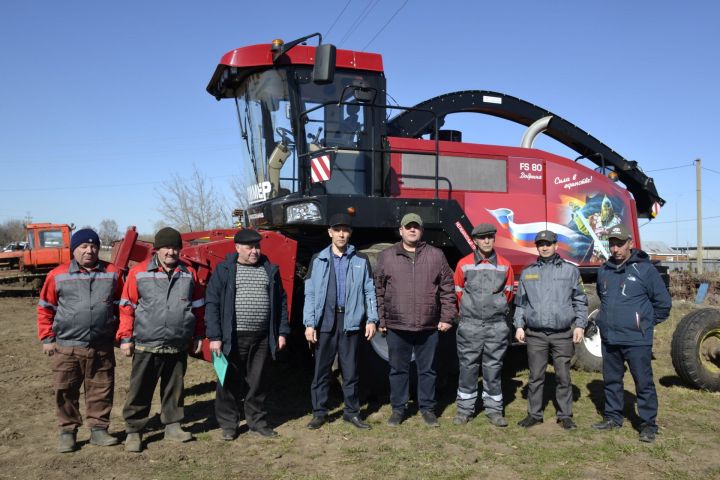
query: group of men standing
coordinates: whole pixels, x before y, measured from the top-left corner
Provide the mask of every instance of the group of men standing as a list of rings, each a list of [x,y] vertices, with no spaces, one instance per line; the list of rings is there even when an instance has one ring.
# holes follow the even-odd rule
[[[404,421],[410,394],[410,370],[413,354],[417,371],[417,404],[423,421],[430,427],[439,426],[436,410],[436,353],[439,337],[456,323],[459,372],[455,425],[463,425],[474,417],[478,400],[478,378],[482,372],[481,399],[488,422],[505,428],[501,371],[511,336],[508,314],[514,299],[515,340],[527,344],[530,375],[528,386],[528,415],[518,425],[528,428],[543,422],[543,383],[550,353],[556,373],[557,422],[565,429],[574,429],[569,362],[587,324],[587,299],[578,268],[557,255],[557,235],[547,229],[536,234],[537,261],[523,270],[515,295],[512,265],[494,250],[496,227],[480,223],[471,233],[476,250],[459,261],[453,273],[442,251],[422,241],[423,220],[412,212],[402,218],[399,228],[400,241],[379,253],[374,273],[368,258],[351,244],[352,218],[345,214],[334,215],[329,222],[330,245],[312,257],[305,281],[303,320],[306,340],[314,350],[315,371],[311,387],[312,415],[308,429],[320,429],[328,420],[328,399],[332,366],[336,356],[342,373],[343,420],[360,429],[372,428],[360,415],[358,392],[358,351],[362,337],[369,342],[378,332],[386,336],[388,346],[391,415],[386,423],[394,428]],[[71,238],[72,261],[51,271],[44,283],[38,308],[38,331],[44,353],[51,357],[59,429],[58,452],[77,450],[76,432],[82,423],[78,402],[83,383],[91,445],[110,446],[120,442],[107,432],[114,391],[114,343],[119,342],[121,354],[133,358],[129,389],[123,411],[127,435],[125,446],[131,453],[143,451],[142,433],[148,421],[153,394],[160,380],[161,414],[165,440],[184,442],[194,438],[182,428],[184,379],[189,351],[199,353],[206,336],[213,355],[227,357],[225,381],[217,383],[215,413],[224,440],[235,440],[242,409],[250,432],[267,437],[278,436],[266,421],[267,365],[286,344],[290,333],[286,297],[277,267],[261,254],[261,235],[253,230],[239,230],[234,237],[235,251],[216,267],[205,292],[194,269],[180,260],[181,235],[173,228],[163,228],[155,236],[153,257],[131,268],[125,280],[114,266],[98,259],[100,240],[90,228],[77,231]],[[603,430],[621,427],[623,418],[623,374],[626,361],[636,384],[641,441],[655,440],[657,403],[651,364],[653,327],[669,315],[671,299],[660,277],[644,252],[634,249],[630,233],[620,224],[609,231],[611,258],[598,272],[598,290],[602,305],[596,321],[602,333],[605,389],[605,419],[592,427]]]

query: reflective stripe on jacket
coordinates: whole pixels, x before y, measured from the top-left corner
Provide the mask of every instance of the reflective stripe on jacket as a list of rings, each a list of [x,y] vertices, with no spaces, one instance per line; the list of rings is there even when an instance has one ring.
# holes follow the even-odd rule
[[[499,321],[504,320],[508,312],[508,305],[513,297],[514,274],[510,263],[503,257],[493,252],[489,258],[484,258],[477,250],[462,258],[457,264],[454,276],[455,287],[461,318],[481,319],[487,321]]]
[[[346,252],[349,262],[346,278],[346,292],[344,320],[344,331],[358,331],[362,320],[366,315],[369,323],[377,323],[378,319],[376,295],[369,263],[367,256],[356,251],[354,245],[348,245]],[[332,259],[331,245],[312,257],[305,281],[305,295],[303,313],[303,323],[305,327],[317,328],[323,315],[328,287],[329,275],[329,263]]]
[[[187,347],[193,336],[201,339],[204,335],[203,315],[204,311],[204,291],[197,278],[197,273],[192,267],[180,262],[169,278],[158,264],[157,257],[153,257],[137,265],[130,270],[125,285],[120,303],[120,326],[117,333],[117,339],[126,342],[132,340],[138,346],[155,347],[160,346]]]
[[[585,292],[579,270],[576,266],[562,259],[559,255],[555,254],[552,258],[547,261],[538,260],[524,269],[519,282],[515,303],[514,328],[529,328],[534,330],[557,331],[568,330],[574,322],[576,327],[583,328],[587,327],[587,296]]]
[[[86,346],[112,343],[118,326],[117,315],[117,305],[123,286],[122,279],[114,265],[100,261],[94,269],[88,270],[81,268],[74,259],[72,261],[57,267],[48,274],[40,294],[40,298],[37,309],[38,338],[46,343],[54,341],[63,346]]]

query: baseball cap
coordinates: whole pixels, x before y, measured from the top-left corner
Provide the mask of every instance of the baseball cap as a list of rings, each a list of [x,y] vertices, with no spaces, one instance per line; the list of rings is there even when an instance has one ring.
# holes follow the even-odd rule
[[[408,213],[402,217],[400,224],[403,228],[404,227],[411,223],[416,223],[420,226],[423,226],[423,222],[421,218],[418,214],[412,213]]]

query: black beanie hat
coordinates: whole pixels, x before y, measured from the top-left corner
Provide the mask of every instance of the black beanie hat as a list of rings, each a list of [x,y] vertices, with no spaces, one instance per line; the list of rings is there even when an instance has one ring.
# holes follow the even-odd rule
[[[100,240],[97,233],[93,230],[89,228],[85,228],[77,231],[72,235],[71,240],[70,246],[71,254],[79,246],[84,243],[96,244],[99,248],[100,244]]]
[[[155,236],[154,243],[154,247],[156,250],[160,248],[167,247],[173,247],[178,249],[182,249],[182,240],[180,232],[170,227],[165,227],[158,231]]]

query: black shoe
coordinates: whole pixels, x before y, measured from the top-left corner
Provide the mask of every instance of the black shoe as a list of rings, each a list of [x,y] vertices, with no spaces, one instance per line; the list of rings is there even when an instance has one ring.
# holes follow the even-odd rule
[[[397,411],[393,411],[387,422],[388,426],[394,427],[399,425],[403,422],[404,418],[404,414],[401,412]]]
[[[222,431],[221,435],[221,439],[225,441],[232,441],[236,439],[238,435],[237,429],[235,428],[226,428],[228,429],[223,428]]]
[[[313,430],[319,429],[319,428],[327,422],[327,417],[325,416],[313,416],[312,420],[307,424],[307,428]]]
[[[367,423],[360,419],[357,415],[353,416],[349,416],[343,415],[343,421],[344,421],[351,424],[357,428],[360,429],[371,429],[371,426]]]
[[[577,429],[577,425],[574,422],[570,417],[565,417],[563,418],[557,419],[557,423],[560,424],[563,429],[568,430],[573,430]]]
[[[276,431],[267,426],[263,425],[262,426],[258,426],[249,429],[250,433],[262,436],[268,438],[273,438],[279,435]]]
[[[452,423],[455,425],[463,425],[467,424],[471,420],[470,416],[464,415],[460,413],[457,413],[453,419]]]
[[[439,427],[439,422],[435,413],[425,410],[427,411],[421,411],[421,416],[425,424],[430,427]]]
[[[610,419],[606,419],[600,422],[592,424],[592,428],[599,430],[609,430],[618,429],[623,426]]]
[[[643,427],[640,432],[639,439],[641,442],[650,443],[654,442],[656,438],[656,432],[654,428],[650,427]]]
[[[518,425],[524,428],[529,428],[539,424],[543,423],[543,419],[538,419],[529,415],[528,414],[525,418],[518,422]]]

